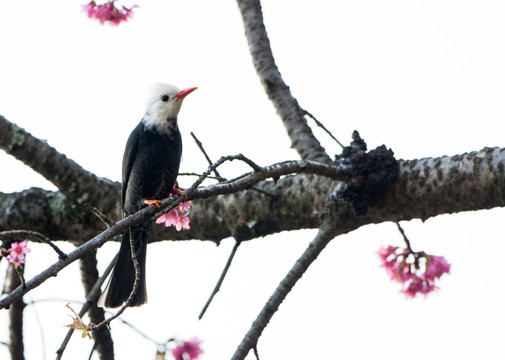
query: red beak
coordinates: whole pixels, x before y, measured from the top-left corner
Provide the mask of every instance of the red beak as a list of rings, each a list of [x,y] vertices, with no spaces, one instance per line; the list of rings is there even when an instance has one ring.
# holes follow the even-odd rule
[[[177,99],[182,99],[198,88],[199,87],[192,87],[180,91],[176,96]]]

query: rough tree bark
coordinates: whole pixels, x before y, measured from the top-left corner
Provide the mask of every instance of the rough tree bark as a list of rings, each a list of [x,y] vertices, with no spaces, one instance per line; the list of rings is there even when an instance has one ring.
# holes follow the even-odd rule
[[[22,299],[20,299],[12,304],[12,305],[9,309],[9,349],[12,360],[24,360],[23,328],[24,325],[23,320],[23,311],[26,305]],[[19,287],[21,284],[21,280],[13,267],[9,267],[7,271],[4,291],[8,293]],[[20,271],[24,271],[21,268]]]

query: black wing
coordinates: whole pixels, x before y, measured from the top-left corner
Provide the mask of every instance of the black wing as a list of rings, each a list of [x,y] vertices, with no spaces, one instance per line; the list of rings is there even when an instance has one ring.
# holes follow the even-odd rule
[[[130,175],[137,152],[139,141],[139,136],[143,130],[143,126],[142,121],[132,132],[129,137],[127,141],[124,153],[122,167],[122,190],[121,205],[121,209],[124,210],[126,192]]]

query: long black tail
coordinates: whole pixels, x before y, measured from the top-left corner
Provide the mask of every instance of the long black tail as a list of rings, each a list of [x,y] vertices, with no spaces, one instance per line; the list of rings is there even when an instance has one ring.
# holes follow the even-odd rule
[[[131,235],[135,240],[135,250],[140,270],[140,280],[135,294],[129,306],[131,307],[143,305],[147,302],[147,295],[145,277],[145,268],[147,244],[147,238],[149,227],[143,226],[144,227],[132,228],[129,233],[123,234],[120,248],[117,260],[108,283],[98,302],[98,306],[104,306],[108,308],[116,308],[122,305],[129,297],[134,285],[135,277],[135,271],[133,261],[131,257],[130,242],[129,240]]]

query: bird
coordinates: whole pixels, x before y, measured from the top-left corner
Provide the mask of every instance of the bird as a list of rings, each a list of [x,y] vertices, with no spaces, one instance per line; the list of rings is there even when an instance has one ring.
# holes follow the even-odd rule
[[[182,143],[181,134],[178,127],[177,119],[182,103],[186,96],[198,88],[193,87],[182,90],[173,85],[164,83],[158,83],[153,85],[149,94],[146,106],[145,115],[129,136],[125,148],[122,165],[122,188],[121,205],[124,218],[135,213],[150,204],[155,204],[159,207],[161,199],[166,198],[173,188],[178,174],[182,152]],[[133,288],[135,279],[135,271],[130,246],[130,237],[132,237],[140,270],[140,278],[136,292],[128,306],[133,307],[147,303],[146,278],[145,270],[148,234],[150,222],[133,227],[127,232],[122,235],[120,249],[110,278],[106,287],[97,303],[100,307],[115,308],[120,307],[127,301]]]

